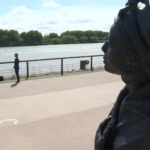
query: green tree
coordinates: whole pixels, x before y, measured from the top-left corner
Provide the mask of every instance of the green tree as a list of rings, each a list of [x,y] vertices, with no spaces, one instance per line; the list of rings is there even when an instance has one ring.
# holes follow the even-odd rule
[[[42,44],[45,45],[51,44],[50,39],[48,35],[45,35],[42,39]]]
[[[5,31],[1,29],[0,30],[0,37],[4,35],[5,35]]]
[[[23,41],[24,45],[28,45],[28,40],[27,33],[26,32],[22,32],[20,35],[20,37],[23,39],[24,43]]]
[[[88,37],[89,38],[92,36],[96,36],[96,33],[95,32],[91,30],[88,30],[84,32],[84,35]]]
[[[108,41],[108,36],[104,36],[106,37],[101,38],[106,41],[107,39]]]
[[[92,43],[99,43],[98,37],[96,36],[92,36],[89,38],[89,42]]]
[[[50,33],[49,36],[50,39],[57,38],[59,38],[59,35],[56,33]]]
[[[4,46],[9,45],[9,39],[8,35],[2,35],[0,39],[0,46]]]
[[[62,43],[65,44],[76,44],[77,42],[77,38],[74,36],[64,35],[61,40],[62,40]]]
[[[15,46],[22,46],[24,41],[19,35],[18,37],[17,35],[16,40],[13,44]]]
[[[51,38],[51,43],[54,44],[61,44],[62,43],[61,39],[57,38],[53,38],[52,40]]]
[[[96,30],[95,32],[97,37],[105,37],[109,35],[109,33],[108,32],[98,31]]]
[[[80,38],[84,35],[84,32],[79,30],[74,30],[76,31],[70,31],[70,35],[75,36],[77,38],[78,42],[80,42]]]
[[[23,40],[20,36],[18,32],[19,31],[13,30],[9,30],[11,31],[5,30],[0,30],[0,45],[3,46],[18,46],[23,45]]]
[[[107,32],[99,31],[95,31],[96,35],[99,39],[101,41],[106,41],[108,39],[109,33]]]
[[[0,39],[1,37],[1,36],[6,35],[8,36],[8,30],[4,30],[0,29]]]
[[[0,29],[0,46],[14,46],[29,45],[54,44],[67,44],[86,43],[90,43],[105,42],[108,38],[109,34],[108,32],[98,31],[91,31],[93,30],[83,31],[78,30],[72,31],[67,31],[63,32],[60,36],[56,33],[51,33],[48,35],[42,36],[42,34],[40,32],[32,30],[27,32],[22,32],[20,35],[17,30],[13,30],[7,31],[9,30],[4,30]]]
[[[87,36],[83,36],[80,38],[80,42],[83,43],[88,43],[88,37]]]
[[[30,30],[27,34],[28,44],[31,45],[38,45],[42,44],[42,39],[43,37],[41,33],[40,32],[31,30],[31,32]]]
[[[15,46],[15,42],[17,42],[19,33],[17,32],[19,31],[14,30],[10,30],[8,33],[9,38],[9,42],[11,46]]]
[[[70,31],[66,31],[62,33],[61,32],[60,38],[61,38],[65,35],[70,35]]]

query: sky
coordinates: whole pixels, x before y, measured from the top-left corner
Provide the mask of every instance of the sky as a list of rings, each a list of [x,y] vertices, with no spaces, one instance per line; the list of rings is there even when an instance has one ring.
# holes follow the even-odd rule
[[[19,33],[28,31],[33,30],[37,30],[44,35],[54,32],[60,34],[65,31],[70,30],[96,30],[109,31],[110,28],[114,21],[115,16],[118,14],[119,9],[124,7],[127,0],[0,0],[0,29],[5,29],[9,30],[13,29],[19,31]]]

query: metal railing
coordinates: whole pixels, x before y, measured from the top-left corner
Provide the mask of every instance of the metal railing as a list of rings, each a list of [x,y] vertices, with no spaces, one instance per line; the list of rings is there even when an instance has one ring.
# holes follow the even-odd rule
[[[30,65],[31,63],[48,61],[57,60],[57,61],[59,60],[60,61],[59,65],[56,65],[56,64],[52,66],[41,66],[41,68],[39,67],[32,67],[34,71],[35,70],[39,68],[40,71],[42,67],[43,68],[49,72],[53,72],[52,71],[55,66],[55,70],[60,70],[61,77],[62,76],[64,75],[64,71],[66,67],[68,71],[68,68],[72,68],[73,71],[75,66],[76,67],[79,66],[79,59],[77,64],[76,62],[75,62],[71,64],[65,64],[64,62],[65,60],[74,59],[86,58],[89,59],[90,62],[88,66],[88,71],[92,71],[93,73],[94,63],[93,59],[97,57],[101,57],[104,55],[89,55],[91,56],[87,55],[89,56],[84,56],[68,57],[53,58],[43,59],[27,60],[20,61],[20,63],[24,63],[26,64],[24,68],[22,68],[22,72],[24,72],[27,79],[28,78],[30,77],[30,69],[31,71]],[[13,64],[14,62],[10,61],[12,62],[0,62],[0,65]],[[100,67],[102,67],[103,63],[102,61],[97,61],[96,63],[100,64]],[[8,70],[2,70],[0,71],[7,72],[8,72]],[[13,70],[12,71],[13,73]]]

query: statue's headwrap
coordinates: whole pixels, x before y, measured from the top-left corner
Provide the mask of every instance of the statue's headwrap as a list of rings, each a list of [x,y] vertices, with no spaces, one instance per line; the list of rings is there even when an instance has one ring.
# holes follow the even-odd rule
[[[118,15],[115,20],[115,26],[118,31],[123,46],[128,56],[131,60],[136,68],[138,68],[150,75],[150,6],[148,5],[149,3],[142,9],[140,9],[137,5],[140,0],[137,3],[137,0],[131,0],[132,2],[129,0],[126,7],[120,10]],[[143,2],[142,0],[140,1]]]

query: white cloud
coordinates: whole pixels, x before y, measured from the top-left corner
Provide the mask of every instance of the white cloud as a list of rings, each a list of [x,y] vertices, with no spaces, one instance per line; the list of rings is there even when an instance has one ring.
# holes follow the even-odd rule
[[[75,8],[73,7],[63,7],[64,10],[75,10]]]
[[[73,20],[70,20],[67,22],[72,23],[83,23],[92,22],[94,20],[88,19],[77,19]]]
[[[54,8],[59,7],[62,5],[58,3],[53,0],[43,0],[43,6],[46,7]]]
[[[46,25],[57,24],[57,22],[55,21],[49,20],[45,20],[47,21],[39,22],[35,25],[41,26]]]
[[[139,9],[141,9],[145,8],[145,4],[140,3],[138,6],[139,6]]]
[[[5,25],[8,23],[6,20],[2,20],[1,19],[0,24]]]
[[[19,31],[19,33],[23,32],[24,31],[26,32],[32,30],[37,30],[42,33],[45,34],[45,33],[49,34],[51,32],[55,32],[59,34],[67,30],[101,30],[108,31],[110,27],[110,25],[114,22],[114,18],[118,12],[115,8],[110,9],[111,13],[104,8],[98,9],[100,8],[91,8],[91,6],[87,7],[79,6],[72,6],[74,7],[69,6],[61,5],[53,1],[45,0],[40,0],[44,3],[53,2],[50,4],[55,3],[59,5],[54,5],[52,6],[57,8],[58,6],[58,9],[45,9],[45,7],[40,7],[41,5],[37,8],[31,10],[24,6],[18,6],[12,7],[12,10],[11,10],[5,14],[1,15],[0,16],[0,29],[8,29],[6,30],[14,29]]]
[[[16,7],[9,12],[8,11],[8,15],[16,16],[21,15],[22,15],[26,14],[30,12],[31,11],[24,6],[19,6],[17,7]]]

